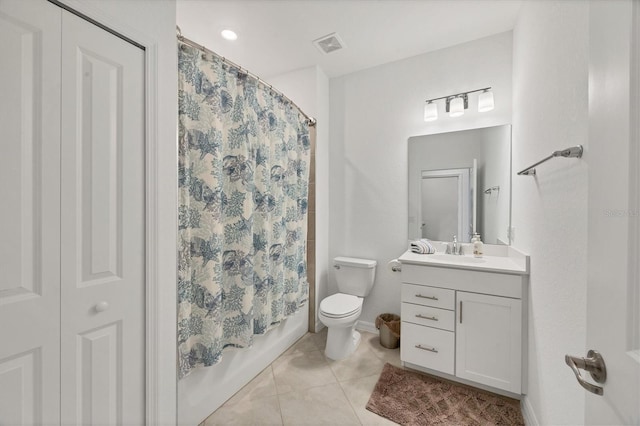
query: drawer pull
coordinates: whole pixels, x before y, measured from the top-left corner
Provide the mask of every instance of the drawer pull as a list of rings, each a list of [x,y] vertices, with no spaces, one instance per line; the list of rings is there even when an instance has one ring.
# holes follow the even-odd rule
[[[415,349],[416,348],[423,350],[429,351],[431,352],[438,353],[438,350],[436,348],[432,348],[421,346],[423,345],[417,344],[419,345],[415,345]]]
[[[415,297],[428,299],[438,301],[436,300],[440,300],[437,297],[433,296],[425,296],[420,294],[416,294]]]
[[[439,321],[439,319],[435,316],[427,317],[429,316],[424,316],[421,314],[416,314],[415,317],[423,319],[435,321]]]

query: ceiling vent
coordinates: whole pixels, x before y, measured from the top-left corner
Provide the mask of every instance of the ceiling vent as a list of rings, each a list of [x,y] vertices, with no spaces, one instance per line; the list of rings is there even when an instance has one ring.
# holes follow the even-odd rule
[[[328,54],[344,48],[347,47],[346,46],[337,33],[332,33],[325,36],[319,38],[313,41],[314,45],[322,52],[325,54]]]

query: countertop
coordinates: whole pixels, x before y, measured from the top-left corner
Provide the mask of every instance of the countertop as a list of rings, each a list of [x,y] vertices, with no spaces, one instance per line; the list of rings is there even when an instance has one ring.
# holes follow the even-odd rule
[[[529,275],[529,256],[511,247],[505,246],[495,246],[501,248],[496,250],[490,250],[495,253],[491,255],[486,255],[481,258],[475,258],[471,255],[450,255],[439,252],[435,254],[417,254],[408,250],[397,259],[403,264],[410,264],[426,266],[460,269],[523,275]]]

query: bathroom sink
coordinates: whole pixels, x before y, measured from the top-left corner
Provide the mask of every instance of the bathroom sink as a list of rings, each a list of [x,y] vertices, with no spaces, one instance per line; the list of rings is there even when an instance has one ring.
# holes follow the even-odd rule
[[[477,258],[469,256],[459,255],[454,255],[441,253],[437,253],[429,256],[436,260],[450,262],[450,263],[471,264],[478,263],[482,263],[487,262],[482,258]]]

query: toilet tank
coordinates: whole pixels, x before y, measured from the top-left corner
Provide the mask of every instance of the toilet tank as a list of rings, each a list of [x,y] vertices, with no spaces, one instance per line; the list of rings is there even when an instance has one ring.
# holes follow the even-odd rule
[[[334,266],[336,273],[337,284],[339,292],[357,296],[364,297],[368,295],[373,287],[375,276],[375,270],[377,262],[373,260],[345,257],[336,257],[334,260]]]

